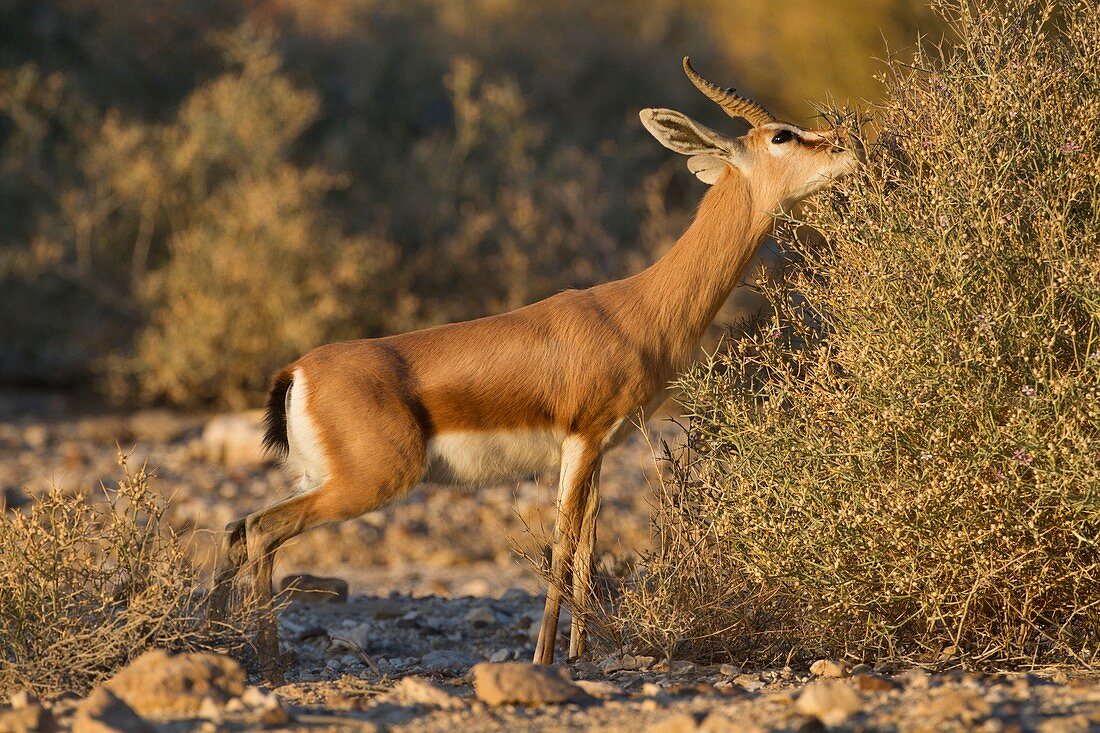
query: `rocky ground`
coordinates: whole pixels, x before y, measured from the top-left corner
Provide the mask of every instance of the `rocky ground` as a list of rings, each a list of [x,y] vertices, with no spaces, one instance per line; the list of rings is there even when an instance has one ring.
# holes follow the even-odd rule
[[[289,663],[282,684],[250,679],[228,658],[149,658],[86,700],[64,699],[42,703],[19,696],[0,715],[0,730],[45,730],[57,725],[74,730],[224,730],[277,729],[435,731],[592,730],[625,731],[875,730],[1100,731],[1100,684],[1080,671],[1044,670],[1031,674],[943,674],[825,660],[811,668],[758,669],[673,662],[601,650],[549,673],[514,661],[530,659],[542,609],[538,578],[521,554],[539,557],[553,519],[553,477],[470,492],[438,487],[419,488],[405,502],[337,527],[322,528],[296,541],[283,551],[277,576],[304,573],[341,578],[351,587],[348,596],[293,602],[279,620]],[[285,478],[257,456],[255,416],[180,415],[159,410],[117,415],[79,405],[57,395],[0,394],[0,489],[10,511],[55,481],[74,491],[91,489],[115,476],[115,442],[157,471],[159,489],[173,497],[172,522],[195,531],[195,554],[208,560],[213,529],[288,494]],[[655,469],[647,439],[640,432],[605,463],[600,547],[605,556],[626,559],[649,541],[648,518]],[[648,440],[675,439],[675,430],[667,424],[651,432]]]

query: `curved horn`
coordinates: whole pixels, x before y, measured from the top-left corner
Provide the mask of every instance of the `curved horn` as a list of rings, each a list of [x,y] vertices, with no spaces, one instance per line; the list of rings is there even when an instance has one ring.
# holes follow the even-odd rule
[[[775,117],[759,104],[751,100],[736,94],[734,88],[723,88],[701,77],[690,64],[689,57],[685,56],[683,60],[683,67],[686,74],[695,86],[705,95],[724,109],[728,115],[734,118],[742,118],[748,121],[754,128],[775,121]]]

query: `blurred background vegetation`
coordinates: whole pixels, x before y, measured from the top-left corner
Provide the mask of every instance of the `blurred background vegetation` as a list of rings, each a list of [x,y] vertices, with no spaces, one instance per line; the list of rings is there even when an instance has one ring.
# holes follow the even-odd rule
[[[150,0],[146,2],[2,0],[0,12],[0,384],[92,388],[124,401],[240,406],[258,401],[270,371],[314,345],[335,339],[377,335],[516,307],[566,287],[581,287],[639,270],[683,231],[703,188],[643,133],[636,112],[644,106],[672,106],[716,126],[730,123],[682,78],[678,59],[690,53],[708,76],[754,95],[794,122],[813,116],[808,99],[876,100],[875,59],[938,27],[920,0],[791,0],[780,5],[762,0],[619,0],[615,2],[487,0]]]

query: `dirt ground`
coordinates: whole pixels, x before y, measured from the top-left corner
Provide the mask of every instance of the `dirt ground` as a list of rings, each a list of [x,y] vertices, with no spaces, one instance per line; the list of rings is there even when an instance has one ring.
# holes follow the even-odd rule
[[[933,675],[881,665],[837,682],[856,693],[840,702],[827,698],[816,711],[806,685],[823,686],[807,669],[743,669],[735,665],[674,663],[601,649],[569,664],[572,679],[588,681],[589,698],[567,704],[490,707],[473,696],[469,668],[479,662],[530,659],[541,616],[540,582],[525,555],[539,556],[552,525],[554,476],[472,491],[422,486],[401,503],[340,525],[319,529],[289,544],[281,554],[276,576],[302,572],[342,578],[351,585],[348,603],[290,604],[280,619],[282,640],[293,661],[276,693],[288,705],[294,719],[287,727],[304,730],[491,731],[609,730],[814,730],[888,730],[1077,731],[1100,730],[1100,686],[1094,678],[1065,669],[990,675],[955,673]],[[211,435],[211,416],[152,411],[121,415],[82,406],[59,394],[0,394],[0,486],[10,505],[32,498],[52,481],[74,490],[89,490],[116,477],[116,443],[156,470],[157,488],[172,497],[172,522],[180,528],[194,529],[196,555],[209,562],[213,534],[229,521],[287,496],[290,485],[277,467],[250,462],[248,430],[233,437],[246,447],[230,450]],[[626,559],[647,546],[655,470],[650,442],[676,439],[675,425],[656,420],[646,435],[640,431],[605,461],[599,545],[604,554]],[[411,674],[436,680],[461,699],[448,709],[401,699],[391,691],[398,681]],[[241,729],[251,726],[196,720],[161,724],[162,730]],[[845,707],[830,718],[829,705]]]

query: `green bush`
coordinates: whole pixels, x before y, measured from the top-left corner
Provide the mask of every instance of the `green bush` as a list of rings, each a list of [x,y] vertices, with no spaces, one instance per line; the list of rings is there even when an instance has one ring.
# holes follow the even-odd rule
[[[1018,0],[996,5],[958,1],[939,3],[956,39],[949,47],[924,47],[906,64],[895,59],[888,68],[886,101],[876,111],[878,141],[863,172],[809,209],[804,219],[825,236],[813,246],[791,241],[797,259],[785,282],[770,290],[771,321],[758,335],[741,339],[682,381],[689,419],[687,449],[675,455],[658,514],[662,544],[613,610],[612,628],[628,643],[674,653],[766,660],[827,655],[980,666],[1019,666],[1100,661],[1100,225],[1100,16],[1092,3]]]

